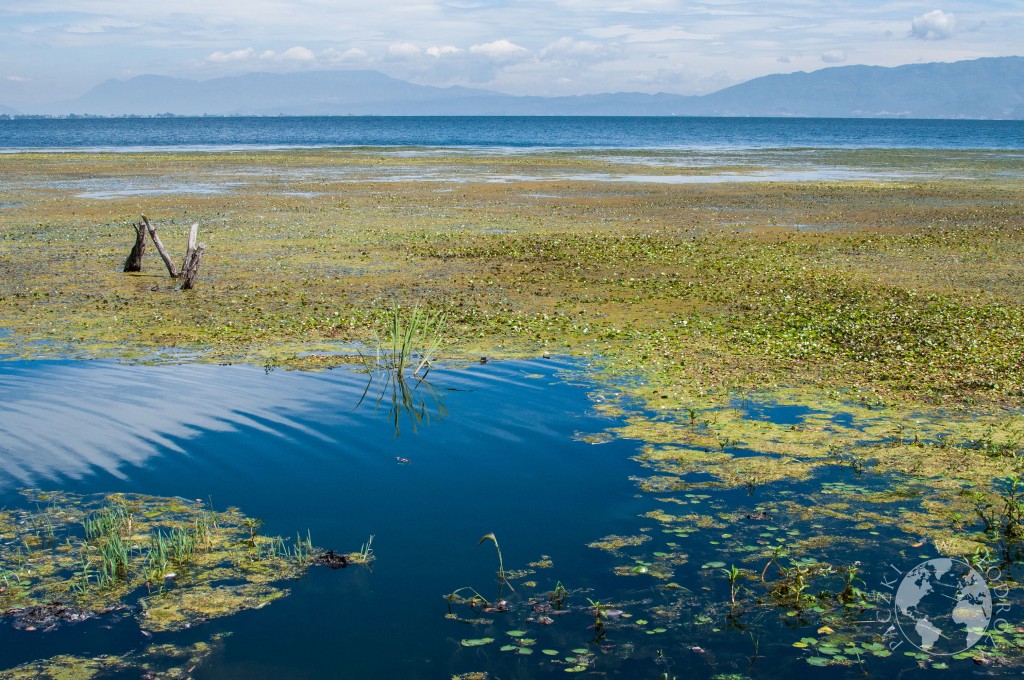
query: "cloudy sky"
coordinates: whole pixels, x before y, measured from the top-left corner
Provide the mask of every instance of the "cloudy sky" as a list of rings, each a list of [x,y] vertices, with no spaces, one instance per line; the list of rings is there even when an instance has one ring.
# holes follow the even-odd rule
[[[0,104],[17,108],[77,96],[105,79],[157,74],[200,79],[254,71],[293,71],[317,69],[372,69],[421,84],[473,86],[514,94],[558,95],[618,91],[702,94],[763,75],[855,64],[886,66],[1024,54],[1024,0],[948,0],[941,3],[895,0],[447,0],[0,0]]]

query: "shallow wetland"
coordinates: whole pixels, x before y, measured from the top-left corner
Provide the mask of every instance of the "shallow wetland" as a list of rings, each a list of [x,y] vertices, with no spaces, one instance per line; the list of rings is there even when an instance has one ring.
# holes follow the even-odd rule
[[[1024,154],[1014,151],[843,149],[658,151],[458,150],[391,147],[269,151],[0,153],[0,623],[0,677],[335,677],[482,678],[626,677],[1016,677],[1024,664],[1024,484]],[[120,271],[142,214],[152,219],[169,251],[183,254],[189,225],[196,221],[207,248],[197,288],[183,292],[151,252],[138,275]],[[428,371],[370,360],[391,322],[414,309],[435,315],[436,359]],[[316,563],[327,550],[346,557],[344,570]],[[178,552],[160,561],[173,532]]]

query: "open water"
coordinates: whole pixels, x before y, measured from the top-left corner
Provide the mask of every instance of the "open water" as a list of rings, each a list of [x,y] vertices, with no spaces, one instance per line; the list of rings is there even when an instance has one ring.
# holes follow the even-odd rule
[[[648,117],[185,117],[157,118],[0,119],[0,150],[200,150],[370,146],[377,147],[439,147],[475,149],[521,149],[555,148],[699,150],[797,148],[896,148],[1024,150],[1024,121]]]
[[[288,584],[289,594],[264,607],[193,623],[186,631],[147,633],[138,592],[124,599],[125,609],[46,630],[13,628],[14,613],[0,614],[0,670],[72,653],[86,659],[131,653],[142,661],[151,645],[212,644],[212,654],[187,674],[199,678],[558,678],[568,671],[585,677],[656,678],[924,677],[974,677],[975,663],[926,653],[913,646],[914,632],[898,632],[891,603],[845,609],[830,595],[814,595],[802,612],[774,602],[756,576],[765,560],[744,561],[749,553],[808,539],[817,546],[810,559],[858,565],[862,588],[884,591],[892,564],[908,568],[934,555],[927,547],[909,548],[918,538],[890,529],[864,530],[856,517],[804,521],[788,515],[779,504],[886,492],[894,481],[837,465],[804,482],[767,485],[754,491],[702,484],[701,475],[684,475],[685,484],[652,493],[636,485],[648,473],[635,460],[644,442],[605,435],[623,420],[602,408],[616,393],[592,381],[586,365],[564,359],[537,359],[431,371],[431,392],[420,392],[421,423],[408,410],[391,411],[388,395],[378,405],[378,382],[363,399],[368,374],[344,368],[315,374],[236,366],[190,365],[148,366],[100,362],[0,361],[0,506],[4,523],[56,500],[28,501],[23,488],[79,494],[135,493],[198,500],[219,511],[232,506],[263,520],[262,535],[309,535],[316,546],[349,553],[375,535],[373,567],[315,568]],[[0,532],[0,613],[13,604],[19,583],[46,573],[31,532],[9,526]],[[509,611],[488,612],[444,599],[458,589],[498,602],[495,549],[479,538],[494,532],[515,589],[503,589]],[[967,645],[954,618],[956,581],[927,612],[957,652]],[[810,410],[745,401],[736,405],[758,419],[799,424]],[[738,607],[730,608],[726,566],[745,565]],[[629,536],[641,542],[610,553],[588,544]],[[558,611],[538,612],[561,583],[570,593]],[[843,580],[837,574],[815,577],[815,586],[838,592]],[[1018,597],[1003,595],[1006,620],[1017,621]],[[138,677],[144,670],[131,666],[99,677]],[[594,601],[605,606],[604,630],[595,630]],[[663,508],[680,517],[663,525],[650,516]]]

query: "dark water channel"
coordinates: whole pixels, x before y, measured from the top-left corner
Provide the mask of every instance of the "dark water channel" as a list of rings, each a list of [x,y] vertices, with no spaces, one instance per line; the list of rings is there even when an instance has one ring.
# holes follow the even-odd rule
[[[938,674],[898,647],[889,655],[872,655],[865,645],[849,664],[817,668],[799,640],[822,635],[815,615],[775,608],[729,611],[729,583],[722,569],[743,556],[723,549],[820,531],[827,527],[782,516],[777,503],[830,489],[885,488],[886,479],[865,480],[840,467],[806,481],[757,489],[671,490],[657,496],[715,517],[738,510],[753,520],[673,534],[644,516],[655,506],[636,486],[638,441],[593,437],[620,423],[594,408],[605,396],[578,363],[538,359],[433,371],[430,377],[448,412],[416,425],[403,413],[397,434],[386,400],[375,408],[375,392],[361,403],[367,376],[345,369],[313,374],[211,365],[133,366],[102,362],[0,362],[0,508],[15,508],[27,502],[19,490],[30,487],[84,494],[119,492],[200,499],[219,509],[234,506],[263,521],[262,533],[287,536],[308,532],[315,545],[343,552],[358,550],[371,534],[376,558],[371,567],[315,568],[288,584],[291,593],[265,607],[217,618],[176,633],[143,634],[128,611],[47,632],[0,627],[0,669],[66,653],[90,657],[134,651],[154,642],[188,645],[230,631],[191,674],[198,678],[445,678],[478,671],[494,678],[562,677],[566,671],[588,677],[658,678],[711,677],[912,677]],[[880,583],[893,556],[906,562],[909,537],[887,531],[861,535],[857,544],[823,543],[820,559],[864,563],[860,576],[868,586]],[[491,542],[477,543],[488,532],[499,540],[506,571],[522,570],[502,592],[510,611],[487,613],[446,602],[443,596],[465,586],[497,601],[496,552]],[[643,551],[664,557],[678,550],[670,578],[653,579],[639,554],[618,555],[586,546],[609,535],[649,537]],[[861,636],[865,644],[893,645],[874,611],[850,611],[878,636]],[[563,612],[538,621],[559,582],[570,592]],[[949,659],[948,675],[1000,674],[1001,670]],[[827,531],[855,533],[852,521],[833,520]],[[594,601],[603,605],[602,630],[595,630]]]

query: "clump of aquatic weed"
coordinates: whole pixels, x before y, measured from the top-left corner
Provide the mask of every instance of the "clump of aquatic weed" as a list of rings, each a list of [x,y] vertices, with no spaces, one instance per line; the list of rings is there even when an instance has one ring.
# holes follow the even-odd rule
[[[251,521],[236,509],[218,512],[197,501],[130,494],[80,496],[63,492],[25,491],[25,495],[38,506],[35,510],[9,510],[11,539],[0,546],[0,574],[5,585],[0,590],[0,612],[15,618],[48,603],[64,602],[70,611],[94,615],[126,606],[128,596],[144,587],[151,593],[143,601],[141,625],[150,630],[173,629],[206,618],[261,605],[288,592],[279,584],[302,573],[319,553],[307,538],[297,538],[293,546],[278,537],[255,536],[249,532]],[[216,599],[214,595],[234,592],[226,585],[230,581],[248,583],[259,590],[235,589],[231,607],[219,606],[207,612],[202,603]],[[191,602],[187,611],[175,607],[173,602]]]
[[[417,306],[406,312],[395,302],[385,322],[386,330],[383,336],[374,329],[375,351],[371,356],[361,355],[369,379],[356,408],[365,400],[375,381],[380,381],[379,393],[376,400],[377,408],[387,399],[389,403],[389,419],[394,427],[396,437],[400,434],[403,413],[407,416],[414,430],[421,425],[429,424],[432,412],[442,419],[447,413],[443,395],[427,378],[435,360],[441,343],[445,327],[445,316],[440,312],[432,314],[423,311]]]

